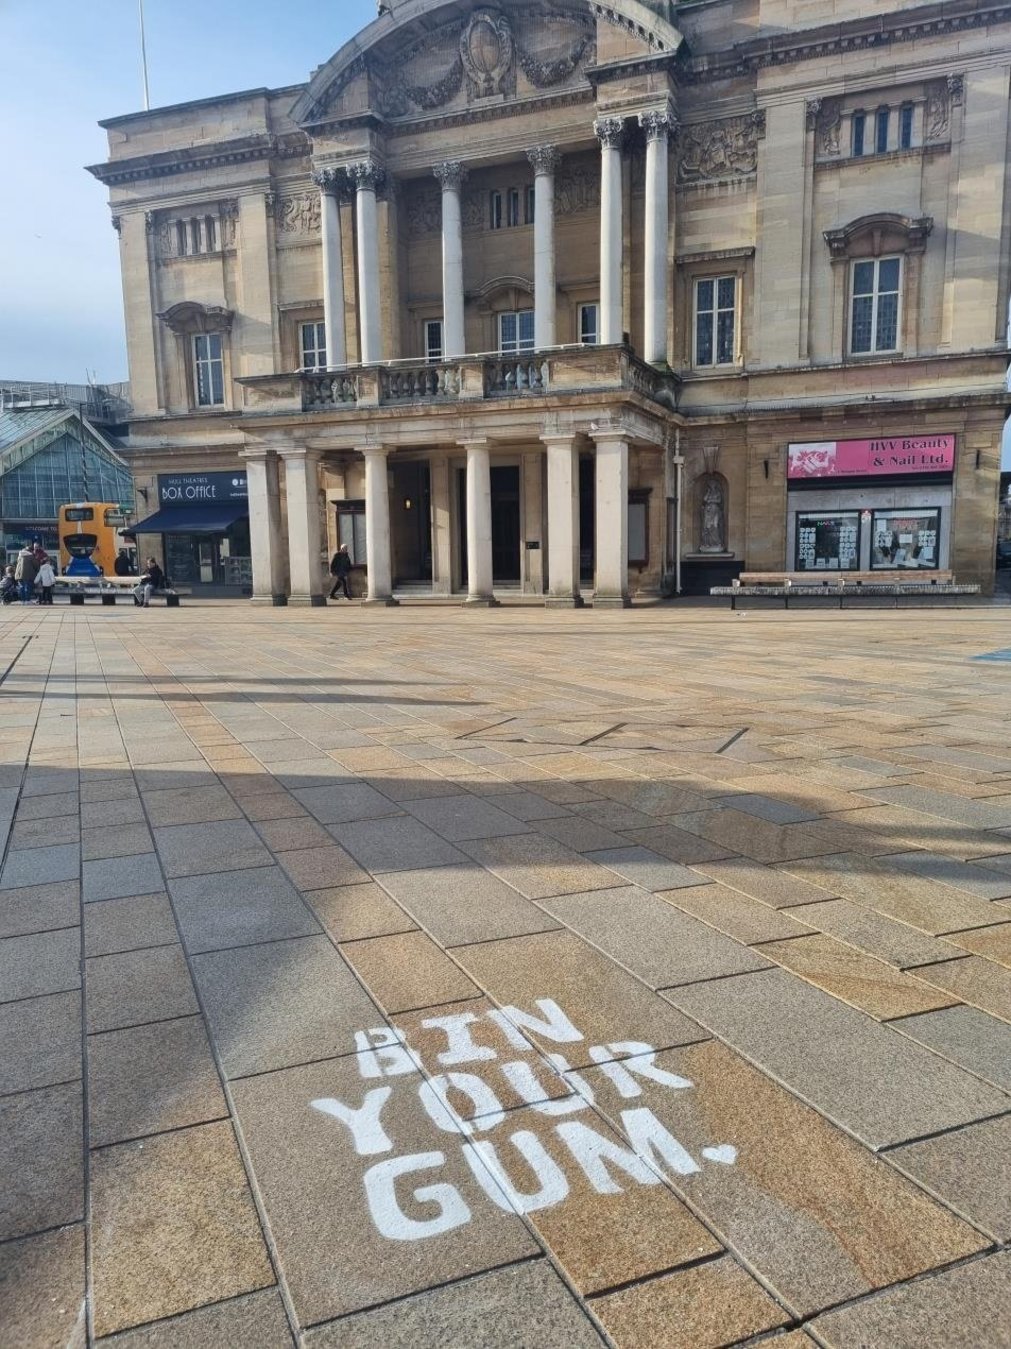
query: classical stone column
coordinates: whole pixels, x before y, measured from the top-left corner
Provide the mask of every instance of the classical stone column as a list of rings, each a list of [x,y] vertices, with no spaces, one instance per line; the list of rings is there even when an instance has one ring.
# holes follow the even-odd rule
[[[547,607],[580,607],[583,603],[580,592],[579,539],[579,462],[576,436],[571,433],[541,435],[547,454],[548,575]]]
[[[623,299],[622,142],[625,122],[620,118],[609,117],[596,120],[594,129],[601,146],[600,295],[601,344],[619,344],[623,337]]]
[[[282,606],[287,604],[279,486],[279,467],[277,453],[264,449],[251,449],[241,453],[246,465],[253,583],[252,604]]]
[[[491,494],[490,465],[490,445],[488,439],[460,442],[467,450],[466,480],[468,589],[467,605],[495,606],[492,581]]]
[[[374,160],[365,160],[350,165],[349,172],[356,186],[356,205],[360,322],[360,357],[362,365],[374,364],[381,360],[382,339],[381,331],[380,278],[377,209],[377,189],[382,178],[382,169]]]
[[[442,186],[442,271],[443,293],[443,353],[445,357],[455,357],[466,354],[461,190],[468,172],[462,163],[449,161],[437,165],[433,171]]]
[[[535,171],[535,211],[534,234],[535,288],[535,345],[538,351],[554,346],[556,342],[556,277],[554,211],[554,190],[555,172],[560,160],[559,152],[554,146],[546,145],[528,150],[528,158]]]
[[[628,511],[628,445],[627,434],[621,427],[610,430],[602,429],[593,435],[596,442],[595,463],[595,542],[596,564],[594,607],[625,607],[629,606],[627,521]]]
[[[452,593],[452,531],[451,514],[450,467],[448,454],[440,452],[431,454],[429,462],[430,482],[433,573],[433,593],[448,596]]]
[[[322,543],[320,520],[318,454],[304,449],[281,450],[285,465],[290,584],[289,605],[318,607],[326,604],[323,592]]]
[[[345,178],[338,169],[325,168],[313,173],[312,178],[320,190],[324,319],[327,361],[329,367],[347,364],[347,353],[342,233],[340,202],[340,189]]]
[[[669,138],[676,124],[669,108],[640,114],[639,123],[645,129],[647,138],[645,195],[645,274],[644,357],[648,363],[662,364],[667,362],[667,346],[669,291],[668,244],[669,214]]]
[[[367,593],[366,604],[373,605],[393,606],[397,604],[392,595],[392,566],[389,494],[386,447],[365,447],[362,452],[365,460],[365,501],[366,535]]]

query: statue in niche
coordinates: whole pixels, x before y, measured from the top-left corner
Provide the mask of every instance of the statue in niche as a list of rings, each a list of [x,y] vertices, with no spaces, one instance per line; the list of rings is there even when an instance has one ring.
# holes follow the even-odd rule
[[[704,481],[701,503],[700,553],[726,553],[726,516],[724,487],[721,479],[715,475],[709,475]]]

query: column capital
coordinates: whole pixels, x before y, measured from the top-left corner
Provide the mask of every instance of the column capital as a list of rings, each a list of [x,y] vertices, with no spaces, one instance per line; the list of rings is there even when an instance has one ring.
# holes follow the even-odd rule
[[[460,438],[456,442],[461,448],[478,451],[483,450],[490,451],[492,447],[492,441],[487,437],[477,436]]]
[[[347,172],[358,190],[366,190],[377,191],[384,181],[385,172],[382,166],[375,159],[369,158],[347,165]]]
[[[278,447],[277,453],[286,463],[290,462],[295,463],[303,462],[307,464],[318,463],[323,453],[318,450],[295,446],[293,447]]]
[[[621,148],[625,130],[625,118],[611,116],[599,118],[593,124],[594,133],[604,148]]]
[[[597,444],[620,442],[630,443],[633,438],[631,430],[621,423],[602,422],[591,424],[587,431],[588,436]]]
[[[256,446],[243,449],[239,451],[239,457],[244,460],[262,463],[278,459],[277,448],[265,446]]]
[[[581,432],[574,429],[568,430],[551,430],[540,433],[539,439],[546,447],[559,446],[572,446],[580,438]]]
[[[646,132],[647,142],[660,140],[668,138],[676,132],[678,125],[677,119],[672,109],[668,107],[646,111],[638,114],[638,123]]]
[[[469,171],[465,164],[460,161],[445,161],[433,166],[433,174],[440,183],[444,191],[448,190],[459,191],[469,175]]]
[[[363,445],[358,447],[359,451],[366,460],[371,457],[386,459],[390,451],[390,447],[386,445]]]
[[[344,167],[330,166],[321,166],[313,169],[310,175],[311,180],[320,190],[323,194],[335,196],[339,198],[347,193],[350,186],[347,171]]]
[[[536,174],[551,174],[555,172],[561,161],[561,153],[555,145],[539,145],[527,150],[527,157]]]

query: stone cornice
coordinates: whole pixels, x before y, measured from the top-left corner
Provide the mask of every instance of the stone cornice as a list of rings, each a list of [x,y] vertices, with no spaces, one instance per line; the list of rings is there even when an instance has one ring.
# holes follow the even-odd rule
[[[714,78],[728,78],[752,73],[760,69],[829,57],[933,37],[946,36],[993,24],[1011,22],[1011,5],[1000,0],[940,0],[916,8],[798,31],[788,31],[738,44],[723,51],[691,57],[680,63],[679,78],[680,83],[705,83]]]
[[[259,161],[308,157],[312,148],[308,137],[298,133],[281,137],[262,134],[111,161],[88,167],[87,171],[107,186],[121,186],[140,181],[183,174],[202,173],[222,167]]]

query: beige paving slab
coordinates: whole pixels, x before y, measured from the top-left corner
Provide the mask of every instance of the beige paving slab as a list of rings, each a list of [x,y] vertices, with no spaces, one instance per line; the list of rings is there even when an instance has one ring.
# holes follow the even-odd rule
[[[475,996],[478,989],[429,936],[421,932],[408,932],[400,934],[342,944],[341,951],[380,1005],[389,1013],[408,1011]]]
[[[100,901],[87,905],[84,910],[85,956],[105,955],[152,946],[178,943],[178,934],[168,896],[162,893]]]
[[[890,1349],[921,1349],[925,1345],[943,1345],[948,1349],[1006,1349],[1011,1342],[1008,1313],[1011,1303],[1011,1253],[1000,1252],[921,1281],[896,1287],[880,1297],[868,1299],[815,1319],[811,1328],[830,1349],[862,1349],[870,1345],[887,1344]]]
[[[664,823],[624,830],[624,838],[629,844],[644,847],[683,865],[694,867],[700,864],[727,858],[732,855],[728,850],[673,825]]]
[[[769,963],[765,958],[656,896],[631,885],[620,889],[546,899],[541,903],[550,913],[655,989],[767,968]]]
[[[786,869],[793,875],[808,883],[836,891],[839,896],[861,903],[881,914],[902,921],[932,936],[994,923],[994,910],[988,902],[971,897],[962,891],[890,868],[878,860],[851,854],[834,854],[827,857],[791,862]]]
[[[83,1223],[0,1245],[0,1343],[7,1349],[46,1349],[50,1346],[69,1346],[76,1340],[83,1344],[85,1332],[85,1240]]]
[[[465,842],[461,845],[469,856],[529,899],[537,900],[550,896],[613,888],[616,882],[615,872],[591,861],[554,840],[537,833],[509,837]]]
[[[497,939],[546,930],[558,926],[557,922],[492,874],[473,864],[380,874],[379,883],[441,944],[448,947],[485,940]]]
[[[726,1257],[596,1299],[592,1308],[617,1344],[685,1349],[736,1342],[789,1323],[789,1315],[733,1259]]]
[[[265,1290],[234,1298],[107,1337],[101,1341],[104,1349],[221,1349],[225,1346],[255,1345],[257,1349],[291,1349],[294,1343],[280,1296],[275,1290]]]
[[[931,1139],[893,1149],[888,1160],[995,1239],[1006,1243],[1011,1236],[1011,1119],[1011,1113],[998,1119],[967,1126]]]
[[[0,892],[0,938],[4,938],[75,926],[80,922],[80,904],[79,881],[73,880],[59,883],[36,885]]]
[[[496,1341],[503,1345],[524,1346],[534,1334],[542,1344],[556,1344],[577,1349],[584,1349],[604,1343],[594,1326],[546,1260],[534,1260],[471,1278],[368,1312],[361,1313],[307,1331],[304,1342],[311,1349],[371,1349],[380,1343],[387,1349],[414,1349],[419,1345],[438,1345],[446,1349],[469,1349]]]
[[[84,1212],[82,1087],[78,1082],[0,1097],[0,1173],[5,1179],[0,1188],[0,1242],[83,1220]]]
[[[987,928],[981,928],[962,933],[949,934],[947,940],[957,947],[988,959],[1007,968],[1011,968],[1011,912],[1008,913],[1009,921]]]
[[[226,1075],[233,1077],[263,1072],[316,1059],[322,1059],[354,1052],[354,1030],[381,1022],[378,1010],[348,967],[324,936],[265,943],[193,956],[193,966],[209,1028]]]
[[[173,878],[209,874],[271,865],[272,857],[251,825],[244,820],[226,820],[199,824],[190,824],[157,828],[154,832],[155,843],[166,877]]]
[[[951,957],[956,953],[949,939],[941,940],[850,900],[837,899],[787,909],[783,912],[808,925],[900,969],[912,967]]]
[[[92,1148],[225,1117],[228,1113],[201,1016],[195,1016],[91,1036],[88,1043],[89,1141]]]
[[[960,959],[923,967],[918,972],[923,979],[939,988],[947,991],[959,999],[1006,1021],[1011,1022],[1011,970],[988,959],[975,955]]]
[[[748,858],[729,857],[725,860],[701,860],[692,867],[717,882],[747,895],[774,908],[797,906],[822,901],[833,896],[833,890],[805,882],[788,872],[764,866]]]
[[[762,944],[762,954],[815,986],[879,1020],[883,1020],[936,1010],[953,1004],[957,999],[941,993],[930,985],[830,936],[816,934],[789,940]]]
[[[95,1333],[100,1337],[160,1317],[165,1317],[273,1284],[273,1272],[230,1122],[223,1121],[102,1149],[92,1154],[92,1259]]]
[[[259,821],[255,825],[256,831],[267,847],[274,853],[327,847],[332,846],[332,837],[322,825],[306,816]]]
[[[894,1029],[933,1049],[945,1058],[999,1087],[1011,1095],[1011,1025],[974,1007],[956,1006],[948,1009],[903,1019],[894,1023]]]
[[[830,851],[830,845],[816,834],[810,826],[798,824],[779,825],[727,807],[717,809],[705,809],[696,813],[678,815],[671,821],[679,828],[694,833],[727,850],[764,863],[773,863],[798,858],[814,857]]]
[[[810,933],[813,929],[804,922],[801,911],[796,918],[785,911],[777,911],[741,892],[716,883],[659,892],[658,897],[699,919],[744,945],[781,940]]]
[[[956,822],[947,822],[901,806],[879,805],[843,813],[832,818],[842,824],[848,824],[880,834],[890,852],[903,852],[916,848],[962,860],[985,857],[1007,851],[1006,838]]]
[[[665,997],[872,1148],[915,1138],[1003,1111],[1011,1098],[925,1050],[885,1025],[881,1025],[784,970],[775,969],[670,990]]]
[[[87,958],[85,965],[87,1029],[92,1033],[175,1018],[196,1013],[199,1009],[182,950],[178,944]]]
[[[81,1050],[81,1000],[79,991],[30,998],[0,1005],[0,1095],[77,1080],[82,1076]]]
[[[150,852],[153,848],[152,837],[145,823],[109,825],[84,829],[82,836],[82,858],[86,861],[115,857],[127,857]]]
[[[411,1072],[381,1084],[362,1076],[355,1056],[244,1080],[232,1087],[238,1121],[261,1195],[270,1214],[278,1257],[301,1325],[310,1325],[399,1298],[538,1253],[539,1249],[516,1213],[490,1200],[466,1161],[459,1133],[440,1128],[425,1110],[419,1092],[421,1075]],[[363,1139],[357,1152],[350,1126],[331,1113],[335,1103],[359,1108],[369,1089],[388,1092],[379,1105],[383,1138]],[[434,1186],[435,1206],[412,1203],[411,1192]],[[398,1201],[390,1191],[398,1165],[405,1167],[397,1187]]]
[[[81,955],[80,929],[76,927],[0,939],[0,1003],[66,991],[81,987],[80,965]]]
[[[188,950],[191,954],[211,950],[310,935],[319,931],[319,925],[281,869],[275,865],[258,868],[186,877],[169,880],[169,888],[178,923]]]
[[[515,1020],[514,1008],[537,1021],[550,1022],[539,1003],[546,999],[554,1002],[582,1037],[578,1041],[558,1043],[551,1033],[527,1027],[526,1033],[540,1046],[550,1052],[560,1048],[573,1068],[587,1065],[589,1046],[629,1040],[642,1041],[661,1047],[688,1043],[707,1037],[707,1032],[568,930],[460,947],[453,954],[475,981]],[[528,1023],[521,1017],[521,1028]]]
[[[354,941],[413,930],[417,925],[406,911],[389,896],[384,889],[374,882],[304,891],[304,899],[309,904],[323,928],[334,942]]]
[[[409,870],[421,867],[451,865],[465,860],[465,853],[419,821],[408,815],[384,820],[364,820],[332,825],[330,831],[338,842],[361,867],[374,874],[384,871]],[[335,883],[331,880],[322,884]]]

